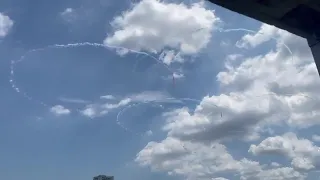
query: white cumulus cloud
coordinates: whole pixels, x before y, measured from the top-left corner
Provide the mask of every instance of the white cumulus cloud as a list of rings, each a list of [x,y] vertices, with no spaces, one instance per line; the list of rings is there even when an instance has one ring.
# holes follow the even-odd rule
[[[292,166],[298,169],[309,170],[313,169],[318,162],[320,155],[320,151],[319,147],[315,146],[312,142],[306,139],[300,139],[293,133],[287,133],[281,136],[269,137],[261,142],[260,144],[256,145],[251,145],[249,151],[255,155],[266,154],[276,154],[290,158],[292,161]]]
[[[71,113],[71,111],[63,106],[61,105],[57,105],[55,106],[54,106],[50,108],[50,112],[54,113],[54,114],[59,116],[62,115],[67,115]]]
[[[14,25],[14,21],[11,19],[10,18],[10,17],[2,13],[0,13],[0,38],[2,38],[6,36],[7,36],[7,35],[10,31],[13,25]]]
[[[241,176],[237,179],[249,179],[272,180],[280,179],[285,180],[294,179],[298,180],[306,178],[308,172],[314,169],[319,169],[318,158],[319,154],[318,147],[311,141],[304,138],[299,138],[295,133],[288,133],[281,135],[268,137],[262,141],[262,135],[271,135],[270,127],[283,127],[291,129],[303,129],[320,124],[320,81],[318,73],[306,40],[279,29],[263,24],[260,29],[268,32],[263,34],[259,32],[255,34],[250,33],[242,37],[240,41],[245,48],[253,48],[277,36],[276,46],[265,54],[257,56],[248,56],[231,54],[225,60],[225,68],[217,74],[217,81],[221,89],[221,94],[204,97],[195,110],[184,108],[173,110],[164,114],[166,120],[162,130],[168,135],[164,140],[157,142],[149,142],[137,155],[136,161],[142,166],[147,166],[154,170],[167,172],[172,175],[179,175],[193,179],[210,179],[222,173],[226,173]],[[246,158],[236,159],[228,151],[224,143],[228,141],[235,141],[245,143],[253,140],[262,142],[257,145],[251,145],[248,152],[257,155],[272,153],[289,159],[290,163],[285,165],[279,162],[274,162],[270,165],[263,164]],[[291,53],[287,48],[283,43],[290,47]]]
[[[197,143],[184,142],[178,139],[169,137],[160,142],[149,142],[143,150],[138,153],[135,161],[144,166],[150,166],[153,171],[167,171],[169,175],[178,175],[185,176],[190,179],[204,179],[209,180],[213,176],[218,173],[233,173],[241,175],[241,179],[248,180],[254,179],[267,180],[271,179],[274,180],[280,179],[285,180],[295,179],[296,180],[302,180],[305,176],[292,168],[288,167],[266,169],[258,162],[249,160],[245,158],[238,160],[234,159],[230,153],[229,153],[224,145],[215,143],[208,145]],[[221,176],[220,179],[224,179]]]
[[[281,34],[282,30],[279,29],[274,26],[269,25],[267,24],[263,24],[260,28],[258,32],[253,34],[246,34],[245,37],[244,35],[240,41],[238,41],[236,45],[241,48],[255,47],[263,43],[268,41],[273,38],[273,39],[277,39],[280,34]]]
[[[114,33],[108,35],[104,41],[104,44],[108,45],[119,46],[140,51],[148,51],[154,53],[159,53],[164,50],[163,61],[167,64],[174,62],[182,62],[183,60],[179,55],[190,55],[198,53],[202,49],[206,47],[211,37],[211,32],[216,24],[219,20],[213,11],[205,9],[202,3],[196,3],[191,6],[190,7],[184,4],[167,3],[157,0],[142,0],[131,9],[125,12],[120,16],[115,17],[111,24],[114,30]]]

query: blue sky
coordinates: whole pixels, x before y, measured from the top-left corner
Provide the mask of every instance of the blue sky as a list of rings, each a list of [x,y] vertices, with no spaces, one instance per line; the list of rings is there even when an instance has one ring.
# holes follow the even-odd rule
[[[0,80],[2,97],[0,119],[0,179],[48,180],[67,179],[87,180],[98,174],[114,175],[117,180],[134,179],[210,180],[241,179],[282,179],[312,179],[318,176],[320,160],[320,136],[316,133],[320,123],[319,98],[319,77],[310,51],[305,40],[287,32],[229,11],[206,2],[194,1],[160,1],[152,0],[107,2],[103,0],[95,1],[82,0],[54,1],[16,1],[2,0],[0,4]],[[254,34],[237,28],[241,28],[258,31]]]

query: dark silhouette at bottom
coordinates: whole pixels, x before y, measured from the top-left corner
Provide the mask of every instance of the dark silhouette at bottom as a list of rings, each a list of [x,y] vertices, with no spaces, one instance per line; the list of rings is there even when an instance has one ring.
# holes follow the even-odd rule
[[[93,177],[93,180],[114,180],[114,176],[113,176],[100,175]]]

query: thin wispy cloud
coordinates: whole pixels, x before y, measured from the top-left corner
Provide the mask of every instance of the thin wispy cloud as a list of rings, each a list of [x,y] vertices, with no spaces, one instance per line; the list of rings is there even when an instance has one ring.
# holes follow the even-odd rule
[[[67,103],[84,104],[88,104],[92,101],[82,100],[84,99],[69,98],[62,97],[58,99],[61,101]]]
[[[67,22],[72,22],[76,20],[77,16],[76,10],[72,8],[66,8],[65,10],[60,13],[60,15],[63,19],[64,20]]]
[[[105,96],[100,96],[100,100],[101,99],[111,100],[116,99],[113,95],[103,95]]]
[[[167,101],[171,98],[170,97],[169,95],[163,92],[157,91],[145,91],[143,92],[129,95],[124,97],[116,102],[117,103],[111,102],[99,102],[87,105],[82,111],[82,114],[89,117],[93,118],[94,117],[100,117],[115,109],[122,108],[126,106],[131,103],[141,102],[156,101]],[[105,96],[101,96],[100,98],[104,100],[115,100],[113,95],[107,95]]]

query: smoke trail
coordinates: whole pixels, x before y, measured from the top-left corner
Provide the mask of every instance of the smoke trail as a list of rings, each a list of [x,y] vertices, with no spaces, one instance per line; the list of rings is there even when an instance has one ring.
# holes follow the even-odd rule
[[[242,32],[255,33],[263,35],[266,33],[261,32],[248,29],[244,28],[238,28],[228,29],[218,28],[217,30],[220,32],[226,33],[231,32]],[[294,62],[294,58],[293,53],[289,47],[283,42],[280,42],[279,39],[274,36],[273,37],[269,37],[285,47],[290,54],[291,55],[291,59],[292,63]],[[202,30],[201,28],[200,30]]]
[[[163,65],[174,77],[174,71],[170,69],[170,67],[158,58],[155,57],[146,52],[138,51],[131,49],[123,47],[117,46],[107,45],[99,43],[85,42],[79,42],[79,43],[57,44],[50,45],[46,47],[35,49],[33,49],[29,51],[23,55],[16,61],[12,60],[11,62],[10,69],[10,79],[9,81],[12,87],[16,92],[20,94],[25,98],[32,101],[36,101],[40,104],[46,107],[50,106],[49,105],[41,101],[37,100],[34,99],[20,88],[19,88],[14,80],[14,77],[15,65],[25,60],[25,57],[32,53],[41,51],[45,50],[49,48],[73,48],[85,46],[91,46],[101,48],[108,48],[111,50],[125,50],[127,53],[131,53],[139,55],[143,55],[144,57],[148,57],[156,61],[157,63]],[[265,34],[262,32],[256,31],[248,29],[243,28],[233,29],[226,29],[218,28],[217,30],[224,33],[231,32],[235,32],[240,31],[245,32],[254,33]],[[284,45],[292,57],[292,62],[293,60],[293,54],[289,47],[284,43],[280,42],[280,43]],[[207,29],[205,28],[199,28],[194,31],[190,34],[196,33],[202,30]],[[271,39],[278,40],[277,38],[273,37]]]
[[[192,102],[198,105],[200,105],[202,101],[200,100],[189,98],[165,98],[167,99],[159,100],[145,101],[128,105],[118,112],[116,119],[116,123],[122,128],[130,133],[132,133],[139,136],[146,136],[142,133],[138,133],[131,130],[130,127],[126,127],[122,121],[121,120],[121,116],[125,113],[131,108],[144,104],[161,104],[165,103],[178,104],[184,105],[188,102]],[[258,104],[253,104],[253,106],[257,107],[261,112],[266,113],[271,113],[271,117],[278,119],[282,119],[281,121],[286,119],[290,119],[292,114],[289,105],[283,104],[284,109],[280,113],[273,113],[272,104],[270,104],[271,100],[267,98],[277,96],[273,93],[268,93],[266,94],[265,94],[253,96],[255,98],[262,98],[266,100],[267,104],[267,105],[262,106],[263,101],[259,100],[257,100]],[[222,110],[228,108],[228,107],[209,103],[205,103],[205,105],[209,105],[213,108],[220,109],[219,112],[209,112],[203,115],[204,119],[206,117],[210,117],[213,113],[217,113],[216,114],[215,116],[220,118],[221,119],[225,119],[229,118],[227,112],[222,112],[225,110]],[[270,128],[270,123],[273,124],[270,122],[265,122],[267,123],[263,125],[267,127],[268,128]],[[290,97],[290,96],[294,95],[298,95],[296,94],[287,94],[286,96]],[[206,128],[207,127],[203,126],[202,128],[205,132]],[[303,97],[307,97],[309,98],[310,97],[302,94]],[[197,108],[196,106],[194,110],[198,109]],[[284,97],[279,97],[282,98]],[[239,98],[242,99],[244,98]]]
[[[183,105],[187,104],[188,101],[191,102],[198,104],[202,103],[201,102],[200,100],[189,98],[166,98],[162,100],[153,100],[145,101],[128,105],[118,112],[117,116],[116,117],[116,122],[120,127],[126,131],[134,134],[140,136],[145,136],[145,134],[143,133],[133,132],[128,126],[127,128],[121,120],[120,122],[121,117],[125,112],[134,107],[139,106],[143,104],[158,105],[166,103],[173,104],[179,104]],[[211,104],[209,105],[215,108],[218,108],[218,106],[216,105]],[[208,113],[210,114],[204,115],[205,116],[209,116],[213,114],[213,112]],[[219,116],[220,118],[220,114],[223,114],[220,111]],[[202,128],[205,129],[205,127]]]
[[[51,107],[54,105],[50,105],[42,101],[38,100],[37,100],[32,97],[26,92],[25,92],[19,87],[15,81],[15,66],[19,63],[25,61],[25,58],[32,53],[39,52],[48,49],[70,48],[74,48],[88,46],[100,48],[106,48],[110,50],[119,50],[119,49],[127,51],[127,53],[130,53],[139,55],[143,55],[144,57],[148,57],[155,61],[159,64],[163,65],[173,76],[174,72],[170,68],[170,67],[157,58],[145,52],[133,50],[132,49],[116,46],[107,45],[98,43],[85,42],[81,42],[79,43],[58,44],[55,44],[51,45],[41,48],[33,49],[29,51],[28,51],[17,60],[16,61],[12,60],[10,66],[10,70],[9,83],[10,83],[13,90],[24,97],[25,98],[29,100],[37,103],[40,104],[45,107]]]
[[[126,52],[126,54],[129,53],[140,55],[143,55],[143,57],[148,57],[157,62],[157,64],[160,64],[168,70],[168,72],[174,75],[174,71],[170,69],[170,67],[158,58],[146,52],[133,50],[133,49],[126,48],[124,47],[107,45],[99,43],[85,42],[79,42],[79,43],[57,44],[50,45],[42,48],[34,49],[28,51],[17,60],[16,61],[12,60],[11,62],[10,69],[10,77],[9,81],[11,85],[13,90],[20,94],[25,98],[31,101],[34,101],[40,104],[45,107],[51,107],[53,106],[39,100],[37,100],[32,97],[22,90],[16,83],[14,78],[15,72],[15,65],[25,60],[26,57],[30,54],[35,52],[39,52],[45,50],[49,48],[53,48],[57,49],[62,48],[74,48],[88,46],[100,48],[106,48],[110,50],[122,50]],[[263,32],[255,31],[248,29],[243,28],[233,29],[225,29],[219,28],[218,31],[224,33],[241,31],[242,32],[265,34]],[[288,51],[291,55],[293,61],[293,54],[289,47],[284,43],[282,42],[278,42],[280,43],[284,45],[284,46]],[[190,34],[197,33],[207,28],[200,28],[198,29],[197,29],[193,32]],[[192,99],[187,98],[179,99],[181,100],[187,100],[199,102],[200,101]],[[275,37],[271,37],[272,39],[277,40],[279,40]],[[77,111],[80,112],[79,108]]]

